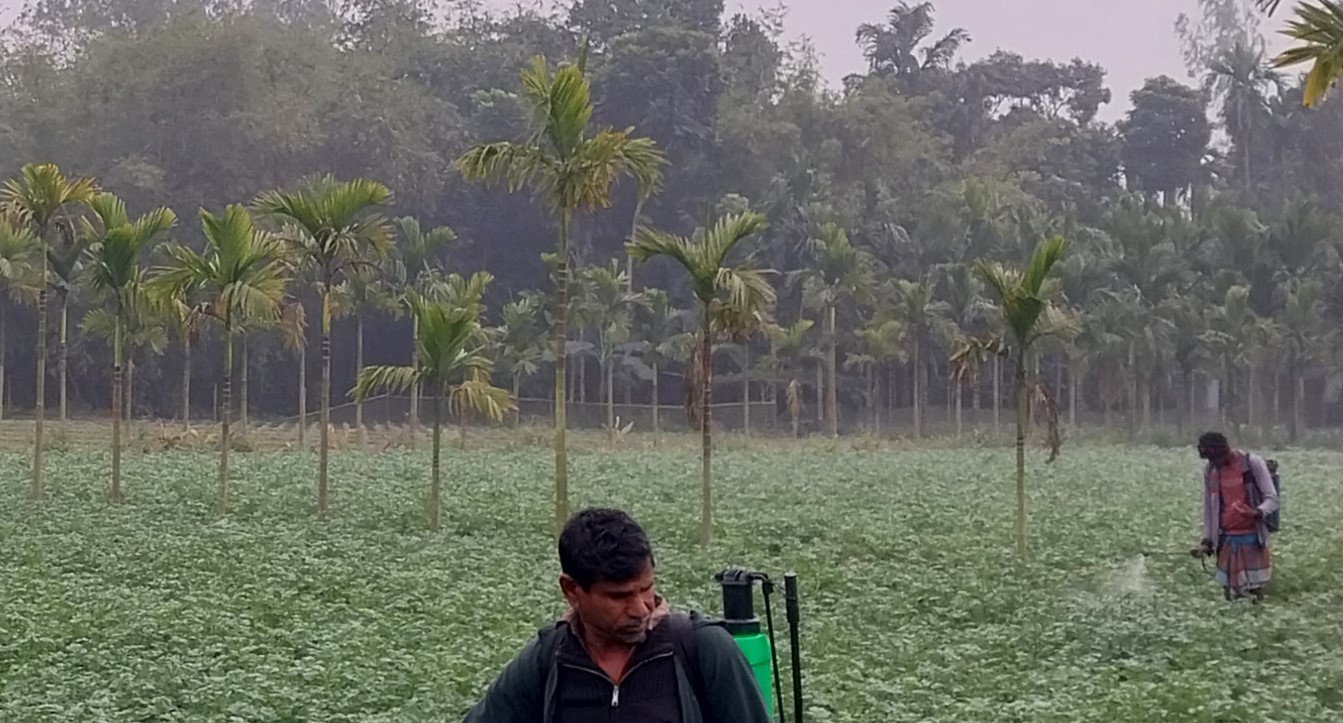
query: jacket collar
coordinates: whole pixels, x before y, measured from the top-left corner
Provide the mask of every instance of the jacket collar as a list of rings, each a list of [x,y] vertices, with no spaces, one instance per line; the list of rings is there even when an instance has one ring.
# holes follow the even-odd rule
[[[631,659],[631,665],[643,660],[671,651],[673,646],[668,636],[657,634],[663,632],[660,625],[670,613],[670,607],[666,600],[660,596],[655,596],[655,609],[650,617],[649,629],[644,641],[637,646]],[[560,618],[559,625],[568,628],[559,652],[561,659],[597,670],[596,666],[587,650],[584,640],[582,619],[570,605]]]

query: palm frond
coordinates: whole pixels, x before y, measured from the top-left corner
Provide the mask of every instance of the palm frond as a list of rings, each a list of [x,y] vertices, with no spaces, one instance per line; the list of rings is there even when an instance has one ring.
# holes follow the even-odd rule
[[[1282,53],[1274,60],[1274,66],[1278,68],[1313,62],[1313,67],[1307,76],[1303,91],[1303,104],[1307,107],[1313,107],[1319,103],[1343,74],[1343,4],[1334,0],[1306,0],[1296,7],[1296,16],[1281,33],[1303,43]]]
[[[459,414],[464,409],[470,412],[481,415],[493,422],[501,422],[506,413],[517,410],[516,403],[509,392],[493,385],[485,378],[472,378],[457,384],[449,396],[451,410]]]
[[[355,384],[349,392],[349,396],[357,401],[363,401],[373,392],[384,389],[394,393],[405,391],[426,378],[425,369],[405,366],[367,366],[359,371]]]

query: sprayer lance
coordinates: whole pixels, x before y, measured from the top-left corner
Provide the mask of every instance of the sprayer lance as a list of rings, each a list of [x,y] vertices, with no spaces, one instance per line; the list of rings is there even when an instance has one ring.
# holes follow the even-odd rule
[[[796,573],[790,572],[785,574],[784,579],[786,610],[786,614],[789,626],[791,662],[793,683],[794,717],[796,723],[803,723],[803,700],[799,632],[800,618],[800,606]]]

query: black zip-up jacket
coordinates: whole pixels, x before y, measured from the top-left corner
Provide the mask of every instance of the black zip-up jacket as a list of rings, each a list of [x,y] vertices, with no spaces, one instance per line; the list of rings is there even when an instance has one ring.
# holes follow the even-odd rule
[[[544,634],[534,637],[502,672],[479,703],[465,716],[465,723],[769,723],[762,694],[742,652],[723,626],[690,612],[695,661],[705,698],[702,705],[691,681],[692,672],[677,653],[666,619],[636,649],[625,677],[618,686],[591,660],[573,632],[563,623],[548,635],[561,635],[557,645]]]

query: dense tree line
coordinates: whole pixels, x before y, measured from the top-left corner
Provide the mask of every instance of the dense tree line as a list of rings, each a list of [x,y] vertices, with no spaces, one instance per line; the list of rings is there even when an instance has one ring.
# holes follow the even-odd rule
[[[469,0],[441,8],[401,0],[35,0],[11,29],[4,44],[0,162],[14,179],[28,162],[54,163],[68,179],[93,179],[130,209],[128,220],[164,208],[190,222],[152,237],[172,237],[175,248],[210,249],[202,210],[224,219],[232,203],[252,203],[264,189],[316,194],[324,179],[372,179],[388,220],[386,255],[294,273],[318,287],[293,287],[264,322],[240,330],[234,356],[243,419],[258,412],[284,417],[307,411],[311,365],[320,365],[330,337],[330,373],[311,367],[336,404],[355,383],[359,369],[412,358],[414,324],[403,296],[425,273],[468,287],[476,271],[495,379],[519,396],[548,397],[557,350],[572,400],[681,400],[685,377],[705,377],[695,345],[694,281],[661,260],[634,265],[625,245],[641,226],[687,237],[729,215],[758,214],[766,223],[748,247],[778,296],[769,313],[716,346],[708,368],[718,401],[772,400],[799,432],[801,423],[834,435],[860,426],[879,433],[894,408],[913,408],[913,434],[926,433],[928,405],[1011,409],[1016,363],[996,353],[979,357],[966,351],[1003,330],[978,259],[1025,264],[1041,240],[1062,236],[1070,241],[1058,265],[1059,303],[1077,316],[1080,333],[1042,346],[1030,361],[1067,419],[1092,410],[1135,429],[1169,416],[1186,421],[1210,398],[1235,423],[1304,426],[1332,423],[1339,358],[1340,214],[1343,214],[1343,105],[1336,97],[1305,107],[1302,80],[1274,69],[1257,36],[1212,22],[1190,84],[1165,76],[1129,90],[1133,108],[1115,125],[1097,119],[1112,97],[1103,68],[1000,52],[974,63],[960,60],[966,32],[937,27],[931,3],[900,4],[854,28],[870,68],[826,89],[808,46],[781,41],[779,17],[724,14],[721,0],[579,1],[556,15],[489,12]],[[89,252],[109,230],[89,199],[61,206],[26,232],[47,239],[49,316],[36,314],[35,286],[0,264],[4,411],[25,413],[35,406],[39,329],[46,349],[45,393],[61,414],[111,409],[118,380],[106,372],[124,354],[129,412],[162,416],[210,415],[218,385],[229,402],[219,329],[189,315],[107,306],[108,281]],[[472,179],[458,161],[473,147],[527,139],[535,126],[520,73],[542,55],[552,66],[582,56],[599,127],[650,139],[663,159],[655,179],[623,177],[607,196],[574,211],[566,234],[567,255],[554,255],[559,222],[542,193],[508,193]],[[563,315],[557,314],[554,279],[570,281]],[[546,332],[563,319],[568,343],[556,350]],[[169,263],[161,248],[145,249],[146,268]],[[1,253],[19,255],[22,241],[6,237]]]

